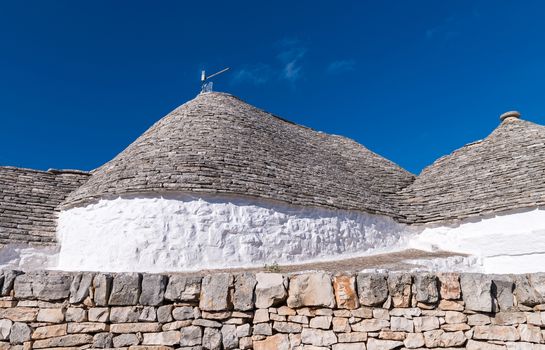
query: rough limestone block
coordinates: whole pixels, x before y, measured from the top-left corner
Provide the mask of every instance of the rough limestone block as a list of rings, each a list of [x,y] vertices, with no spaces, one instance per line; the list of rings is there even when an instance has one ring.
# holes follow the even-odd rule
[[[93,336],[93,347],[96,348],[111,348],[113,345],[113,334],[105,332],[101,332],[103,333],[98,333]]]
[[[280,333],[273,336],[270,336],[263,340],[259,341],[255,341],[253,344],[253,350],[290,350],[291,348],[288,334],[280,334]]]
[[[109,305],[119,306],[130,305],[134,305],[138,303],[139,298],[141,290],[141,285],[142,275],[137,273],[123,273],[115,275],[113,281],[112,288],[109,299]]]
[[[109,320],[109,308],[103,307],[99,307],[101,308],[90,308],[88,311],[88,317],[89,321],[94,322],[108,322]]]
[[[310,273],[302,274],[291,277],[289,286],[289,290],[287,302],[288,307],[297,308],[308,306],[309,307],[323,307],[334,308],[336,304],[330,275],[323,272],[318,272],[314,273]]]
[[[513,341],[518,341],[520,338],[518,331],[514,326],[507,326],[489,325],[487,326],[475,326],[473,329],[473,338],[478,340]]]
[[[316,346],[330,346],[337,343],[337,337],[333,331],[329,330],[323,330],[307,328],[304,328],[301,333],[302,344],[308,344]]]
[[[254,307],[254,290],[257,283],[256,279],[255,274],[251,273],[243,273],[235,276],[234,290],[233,301],[233,306],[235,310],[244,311],[251,311]]]
[[[493,312],[493,301],[491,289],[492,283],[490,277],[482,274],[475,274],[465,273],[460,276],[460,281],[463,299],[465,303],[465,308],[468,310],[486,312]]]
[[[440,289],[440,295],[442,299],[451,300],[456,300],[460,299],[461,295],[460,278],[460,273],[438,273],[437,277],[439,281]]]
[[[93,299],[97,306],[107,306],[110,295],[112,284],[113,279],[111,275],[107,274],[98,274],[94,276],[93,283],[94,294]]]
[[[172,313],[173,307],[173,305],[165,305],[157,308],[157,320],[162,323],[165,323],[173,321]]]
[[[352,343],[348,344],[335,344],[332,346],[332,350],[366,350],[365,343]]]
[[[35,341],[33,345],[35,349],[45,348],[66,347],[70,347],[89,344],[92,344],[93,340],[93,336],[85,334],[73,334],[69,335]]]
[[[142,307],[136,306],[127,306],[125,307],[112,307],[110,311],[109,322],[113,323],[138,322],[142,309]]]
[[[32,339],[36,340],[37,339],[45,339],[47,338],[63,336],[67,334],[67,324],[59,324],[61,325],[56,325],[37,327],[32,334]]]
[[[65,317],[64,314],[64,309],[59,308],[55,308],[51,309],[41,308],[38,313],[36,320],[39,322],[59,323],[63,322]]]
[[[220,274],[208,275],[203,278],[199,304],[200,309],[204,311],[223,311],[232,309],[232,305],[230,291],[233,285],[233,275],[226,273],[222,273]]]
[[[436,304],[439,300],[438,280],[435,275],[428,273],[420,273],[415,276],[413,286],[415,290],[414,292],[416,301],[428,304]]]
[[[147,345],[162,345],[171,346],[179,343],[181,339],[181,335],[179,331],[165,331],[167,332],[145,333],[143,335],[143,339],[142,344]]]
[[[514,308],[514,293],[515,285],[512,279],[508,276],[494,276],[492,280],[491,290],[492,296],[497,302],[492,307],[498,306],[492,311],[508,311]]]
[[[136,334],[133,334],[130,333],[126,334],[121,334],[117,336],[113,337],[113,347],[118,348],[139,344],[140,340]]]
[[[215,328],[205,328],[203,334],[202,344],[205,349],[214,350],[221,350],[222,344],[222,336],[221,331]],[[204,290],[204,285],[203,288]]]
[[[65,320],[68,322],[82,322],[87,321],[87,310],[86,310],[82,308],[74,308],[70,307],[66,309],[65,316]]]
[[[255,306],[263,309],[283,303],[287,297],[287,291],[288,280],[283,275],[276,273],[257,273],[256,278],[257,282],[255,290]]]
[[[201,277],[187,277],[176,275],[170,275],[169,278],[167,287],[164,296],[166,300],[173,301],[197,301],[200,295],[201,291]]]
[[[79,273],[74,276],[70,288],[70,297],[69,301],[71,304],[75,304],[83,302],[88,295],[89,297],[89,292],[92,286],[92,282],[94,277],[92,273]]]
[[[356,276],[341,275],[333,276],[333,284],[337,306],[338,308],[343,309],[347,309],[351,310],[359,307],[359,301],[356,289]]]
[[[17,344],[22,344],[22,343],[31,339],[31,331],[30,327],[26,324],[24,323],[16,322],[12,324],[9,338],[10,340],[10,344],[14,345]]]
[[[367,350],[385,350],[396,349],[402,346],[403,346],[403,342],[399,341],[389,340],[380,340],[372,338],[371,337],[368,341],[367,346]]]
[[[408,334],[403,342],[404,346],[409,349],[412,349],[424,347],[425,343],[423,334],[421,333],[412,333]]]
[[[183,346],[192,346],[201,345],[202,341],[202,331],[201,327],[195,326],[187,326],[189,327],[184,327],[180,329],[181,335],[180,345]]]
[[[37,299],[47,301],[53,301],[67,299],[70,294],[70,288],[73,276],[69,274],[56,272],[44,271],[36,271],[16,276],[14,284],[15,297],[19,299]]]
[[[412,286],[412,277],[410,274],[402,273],[390,273],[388,276],[388,288],[392,301],[393,307],[407,308],[411,306]]]
[[[1,320],[0,321],[0,340],[8,340],[13,323],[11,320],[7,319],[3,319]]]
[[[145,274],[142,279],[140,299],[140,305],[156,306],[162,304],[164,299],[164,295],[168,281],[167,276],[158,274]]]
[[[10,295],[10,294],[13,289],[15,279],[17,276],[22,274],[22,272],[21,271],[11,270],[3,270],[2,273],[3,279],[3,283],[0,290],[0,296],[6,296]]]
[[[157,320],[157,312],[155,307],[149,306],[144,306],[138,318],[138,321],[147,322],[153,322]]]
[[[223,349],[228,350],[238,348],[239,342],[236,333],[236,327],[235,325],[225,324],[221,329],[222,339]]]
[[[361,273],[357,275],[357,289],[360,303],[365,306],[380,306],[387,300],[388,296],[387,274],[377,274]]]

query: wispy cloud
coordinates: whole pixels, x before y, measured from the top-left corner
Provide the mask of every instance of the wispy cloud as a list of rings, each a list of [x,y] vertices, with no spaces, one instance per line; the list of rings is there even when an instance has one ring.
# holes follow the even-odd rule
[[[277,56],[282,65],[282,75],[281,77],[292,82],[293,82],[301,78],[302,68],[302,61],[307,51],[306,47],[302,47],[298,41],[293,41],[289,43],[289,46],[284,48]]]
[[[462,18],[458,18],[454,16],[450,16],[446,18],[441,22],[437,25],[426,30],[425,35],[426,39],[430,40],[433,39],[451,39],[460,35],[460,30]]]
[[[327,73],[334,74],[347,72],[352,71],[355,69],[355,61],[351,59],[346,59],[342,60],[337,60],[332,62],[328,65],[326,69]]]
[[[278,80],[287,81],[291,83],[295,82],[303,77],[304,67],[303,63],[307,50],[306,46],[299,40],[295,38],[285,38],[273,44],[273,48],[272,61],[265,63],[251,64],[245,65],[234,72],[231,82],[234,84],[241,84],[243,83],[257,85],[261,85],[273,80]]]
[[[249,83],[255,85],[261,85],[269,81],[272,75],[272,69],[269,64],[260,63],[255,65],[245,66],[235,72],[231,81],[236,84],[245,83]]]

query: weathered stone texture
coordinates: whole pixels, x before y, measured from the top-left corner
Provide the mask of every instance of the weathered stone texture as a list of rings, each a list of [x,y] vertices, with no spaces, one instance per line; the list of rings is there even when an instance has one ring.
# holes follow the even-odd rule
[[[55,170],[45,171],[0,166],[0,245],[14,243],[29,243],[41,245],[53,245],[55,241],[56,223],[59,205],[63,202],[70,192],[81,186],[89,177],[88,173],[77,171],[59,171]]]

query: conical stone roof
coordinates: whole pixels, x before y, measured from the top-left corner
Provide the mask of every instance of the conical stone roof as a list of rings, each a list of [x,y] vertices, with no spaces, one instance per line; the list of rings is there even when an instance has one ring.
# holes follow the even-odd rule
[[[528,121],[520,120],[518,112],[508,112],[501,116],[502,122],[486,139],[469,144],[436,161],[422,172],[410,186],[401,191],[401,196],[405,198],[401,213],[409,222],[416,223],[461,219],[509,210],[527,208],[545,205],[545,127]]]
[[[90,201],[130,194],[169,193],[188,192],[243,195],[281,201],[291,204],[366,211],[397,217],[397,202],[395,194],[412,182],[414,176],[393,163],[379,156],[352,140],[338,136],[325,134],[287,121],[254,107],[233,96],[222,93],[203,93],[175,110],[160,120],[115,158],[94,171],[89,181],[70,195],[63,206],[67,207],[83,205]]]

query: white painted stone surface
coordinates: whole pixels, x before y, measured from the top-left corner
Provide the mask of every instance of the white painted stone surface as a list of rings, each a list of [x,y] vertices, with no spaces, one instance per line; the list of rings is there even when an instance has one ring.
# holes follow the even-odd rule
[[[401,247],[408,228],[387,217],[352,211],[293,206],[260,200],[223,197],[179,195],[174,197],[147,197],[143,196],[103,200],[85,207],[68,209],[60,214],[58,225],[58,239],[61,245],[58,268],[65,270],[145,271],[154,272],[249,266],[261,266],[275,262],[281,264],[328,260],[355,256],[382,249],[392,250]]]
[[[545,210],[541,209],[509,212],[479,220],[466,220],[456,226],[424,227],[421,233],[410,240],[408,247],[427,250],[445,250],[472,255],[469,259],[454,261],[450,263],[443,261],[436,261],[439,265],[444,264],[444,266],[438,266],[437,270],[468,271],[478,271],[486,273],[524,273],[545,271]]]

